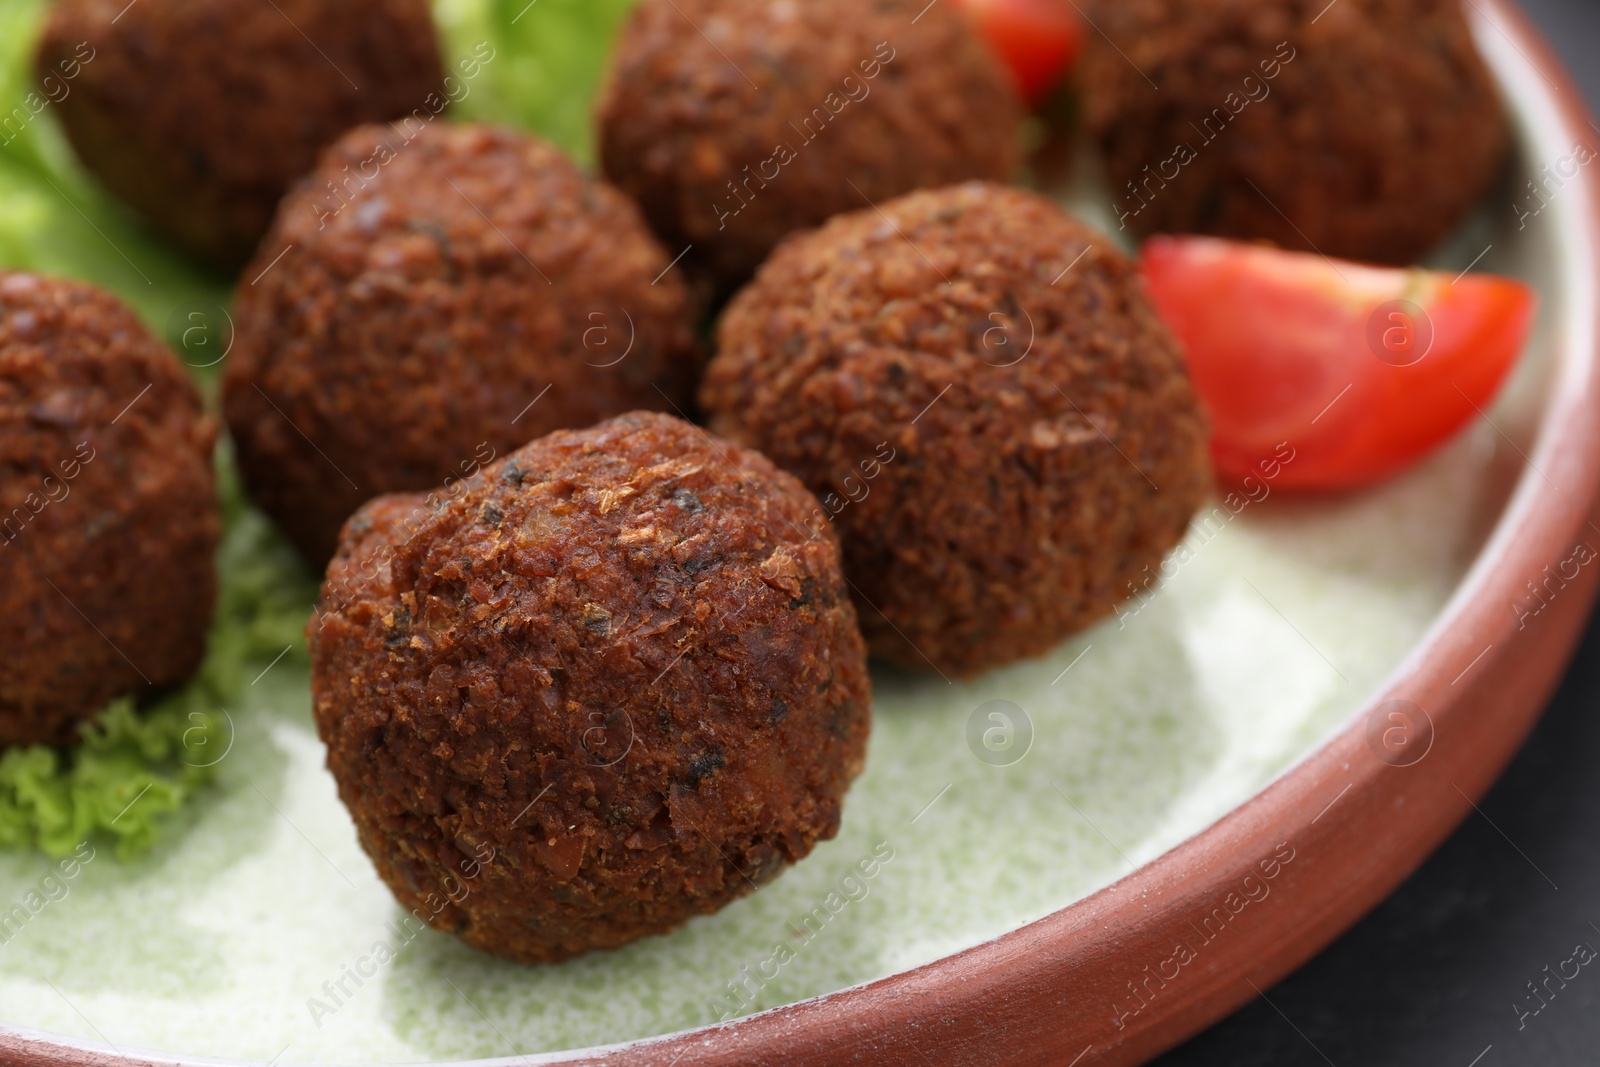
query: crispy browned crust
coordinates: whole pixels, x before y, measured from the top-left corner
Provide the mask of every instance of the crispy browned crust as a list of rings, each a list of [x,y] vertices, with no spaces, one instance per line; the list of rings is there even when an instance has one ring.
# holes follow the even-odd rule
[[[214,553],[220,531],[211,459],[216,424],[203,414],[199,394],[170,352],[114,297],[89,285],[0,271],[0,648],[0,744],[71,741],[78,727],[114,697],[183,681],[199,666],[215,601]]]
[[[748,277],[783,236],[841,213],[918,188],[977,178],[1007,180],[1021,164],[1021,105],[1006,75],[953,5],[911,0],[810,0],[789,4],[723,0],[643,0],[624,30],[599,107],[601,157],[607,175],[636,199],[674,254],[693,244],[684,263],[726,293]],[[785,166],[765,165],[783,145],[796,154]],[[862,71],[887,56],[873,78]]]
[[[1500,99],[1466,25],[1461,0],[1288,0],[1100,0],[1091,8],[1101,34],[1090,34],[1080,73],[1087,125],[1105,153],[1114,204],[1134,233],[1191,232],[1271,240],[1278,245],[1360,260],[1408,265],[1446,237],[1490,190],[1508,150],[1509,131]],[[1184,144],[1196,154],[1185,166],[1170,161]],[[1279,46],[1286,42],[1291,61],[1277,64]]]
[[[1108,240],[1033,193],[975,183],[912,195],[845,217],[785,242],[727,310],[701,396],[716,432],[761,451],[805,482],[833,512],[871,651],[908,667],[965,675],[1039,653],[1107,614],[1181,537],[1209,485],[1205,419],[1175,344],[1144,296],[1133,266]]]
[[[378,872],[412,914],[484,950],[526,962],[552,961],[664,931],[748,892],[836,832],[843,793],[862,767],[870,717],[865,655],[831,533],[813,537],[803,524],[816,500],[767,460],[669,416],[634,412],[587,430],[554,432],[450,491],[380,498],[351,518],[327,576],[322,606],[311,624],[314,712],[339,789]]]
[[[250,493],[311,561],[328,560],[343,522],[361,503],[382,493],[428,489],[556,428],[585,426],[626,410],[688,405],[699,362],[685,287],[630,201],[581,171],[556,149],[527,135],[491,127],[434,123],[411,139],[387,126],[362,127],[342,138],[285,201],[273,232],[237,293],[237,342],[224,383],[225,409]],[[357,174],[343,198],[329,189]]]
[[[430,94],[443,107],[439,46],[427,0],[139,0],[57,0],[36,53],[36,77],[52,76],[68,92],[53,108],[80,158],[108,187],[172,240],[218,268],[236,269],[253,254],[285,189],[312,166],[318,151],[353,125],[403,116],[426,106]],[[77,60],[78,77],[63,81],[61,63]]]

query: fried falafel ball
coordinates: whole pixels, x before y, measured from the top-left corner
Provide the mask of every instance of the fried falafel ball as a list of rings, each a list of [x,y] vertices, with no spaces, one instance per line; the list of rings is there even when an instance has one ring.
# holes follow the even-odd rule
[[[111,699],[185,681],[200,665],[216,593],[213,558],[221,527],[212,464],[216,425],[204,414],[198,392],[172,354],[115,297],[85,284],[0,271],[0,647],[0,744],[65,743]]]
[[[625,27],[599,106],[600,153],[606,175],[639,201],[652,225],[674,252],[692,245],[684,261],[692,275],[723,296],[747,279],[782,237],[833,216],[919,188],[973,179],[1008,180],[1020,166],[1022,105],[1008,76],[957,9],[916,0],[643,0]]]
[[[427,0],[139,0],[57,0],[34,57],[36,73],[80,159],[105,185],[163,234],[199,259],[224,270],[236,270],[253,254],[289,184],[311,169],[319,151],[352,126],[421,113],[426,118],[445,106],[439,44]]]
[[[1040,196],[1010,187],[972,183],[907,196],[830,222],[784,244],[726,310],[701,395],[715,433],[764,452],[822,498],[814,523],[836,523],[869,647],[877,655],[911,668],[965,675],[1038,654],[1109,613],[1180,539],[1210,485],[1206,421],[1175,343],[1146,299],[1133,264],[1100,235]]]
[[[584,426],[627,410],[689,405],[699,362],[686,288],[629,200],[541,141],[507,129],[440,123],[407,134],[386,126],[359,127],[326,152],[314,173],[285,200],[269,239],[238,290],[236,344],[224,381],[224,407],[250,493],[308,558],[319,565],[331,556],[343,521],[363,502],[382,493],[427,489],[556,428]]]
[[[536,440],[447,493],[380,497],[352,517],[328,571],[321,608],[311,624],[314,713],[340,794],[380,875],[411,914],[486,951],[524,962],[550,962],[668,930],[762,885],[838,830],[843,793],[862,768],[870,721],[865,651],[841,573],[837,540],[805,528],[815,498],[762,456],[722,442],[671,416],[640,412]]]
[[[1492,78],[1475,46],[1459,0],[1346,0],[1330,7],[1324,0],[1102,0],[1092,14],[1104,35],[1091,35],[1081,69],[1086,125],[1103,150],[1117,216],[1136,233],[1176,232],[1271,240],[1281,246],[1366,261],[1409,265],[1449,235],[1492,187],[1508,151],[1510,129]]]

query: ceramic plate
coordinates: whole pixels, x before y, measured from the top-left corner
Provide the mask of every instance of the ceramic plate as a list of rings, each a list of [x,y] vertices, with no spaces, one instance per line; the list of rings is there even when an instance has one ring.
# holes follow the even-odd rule
[[[343,1064],[454,1061],[529,1055],[642,1063],[871,1062],[1128,1063],[1155,1053],[1268,986],[1377,901],[1439,841],[1512,753],[1560,667],[1593,589],[1593,575],[1579,574],[1529,612],[1526,585],[1598,533],[1587,525],[1596,476],[1595,190],[1587,173],[1570,180],[1518,228],[1527,181],[1594,138],[1563,74],[1509,4],[1478,0],[1468,14],[1514,114],[1515,170],[1437,258],[1437,266],[1514,274],[1540,291],[1539,325],[1511,383],[1486,416],[1423,465],[1368,493],[1294,501],[1264,480],[1246,500],[1213,501],[1145,591],[1112,618],[1041,659],[962,683],[875,669],[874,727],[866,770],[849,794],[841,833],[770,886],[670,935],[555,966],[528,968],[489,958],[431,930],[413,934],[359,847],[310,721],[306,667],[293,656],[267,670],[228,713],[237,733],[212,788],[149,855],[125,864],[104,850],[0,947],[0,1050],[29,1062],[81,1062],[94,1049],[115,1059]],[[0,260],[91,277],[124,292],[155,327],[215,290],[130,229],[117,254],[57,203],[39,204],[62,227]],[[554,84],[540,127],[578,139],[598,58],[521,50],[508,7],[446,2],[439,9],[454,49],[493,39],[502,81],[487,80],[468,114],[519,120],[508,86]],[[0,910],[41,884],[50,864],[36,855],[0,854]],[[1082,170],[1064,200],[1104,224],[1106,196]],[[59,150],[45,161],[73,189],[93,193]],[[1393,744],[1397,709],[1411,734]],[[525,17],[573,7],[549,0]]]

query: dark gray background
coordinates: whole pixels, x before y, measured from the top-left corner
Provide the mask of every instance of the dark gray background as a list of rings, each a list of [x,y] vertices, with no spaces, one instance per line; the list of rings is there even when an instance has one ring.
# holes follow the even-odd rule
[[[1537,1014],[1520,1021],[1514,1005],[1535,1006],[1526,986],[1569,959],[1579,941],[1600,949],[1600,624],[1592,623],[1559,693],[1524,750],[1475,815],[1388,901],[1311,963],[1249,1006],[1155,1063],[1160,1067],[1352,1067],[1370,1065],[1592,1067],[1600,1063],[1600,959],[1585,967]],[[1589,97],[1591,107],[1600,112],[1600,0],[1522,0]]]

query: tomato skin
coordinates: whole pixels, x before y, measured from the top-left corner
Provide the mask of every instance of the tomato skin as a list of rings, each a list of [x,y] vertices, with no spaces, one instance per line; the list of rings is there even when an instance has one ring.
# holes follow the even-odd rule
[[[1149,295],[1186,350],[1191,375],[1213,418],[1212,454],[1219,476],[1233,482],[1248,476],[1285,441],[1296,453],[1274,482],[1284,488],[1343,490],[1374,484],[1421,459],[1486,411],[1523,349],[1536,312],[1536,297],[1525,284],[1502,277],[1373,267],[1213,238],[1157,237],[1146,243],[1140,262]]]
[[[1076,11],[1069,0],[956,0],[957,4],[973,18],[982,34],[1012,74],[1024,98],[1032,105],[1040,104],[1063,78],[1082,50],[1083,29]]]

